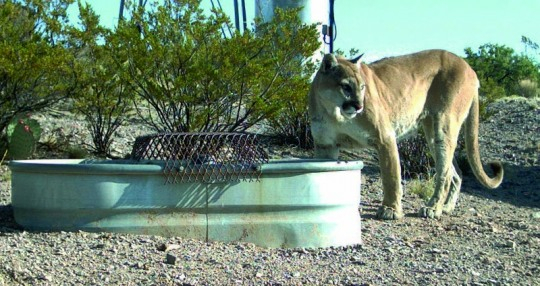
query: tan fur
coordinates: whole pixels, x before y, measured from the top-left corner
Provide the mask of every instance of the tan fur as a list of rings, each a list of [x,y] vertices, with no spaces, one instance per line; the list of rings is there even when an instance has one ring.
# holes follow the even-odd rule
[[[374,148],[378,151],[384,192],[382,205],[377,213],[378,217],[384,219],[397,219],[403,216],[401,201],[402,196],[401,177],[397,141],[419,125],[423,127],[425,135],[436,165],[435,189],[432,198],[419,212],[420,216],[433,218],[453,211],[459,194],[461,183],[460,171],[453,159],[461,125],[465,125],[465,139],[468,158],[473,171],[478,180],[487,188],[497,188],[502,181],[503,175],[502,165],[497,162],[491,164],[495,177],[490,178],[485,172],[481,164],[478,145],[478,93],[479,83],[476,74],[464,60],[450,52],[439,50],[430,50],[408,55],[384,59],[369,65],[352,63],[344,58],[326,55],[313,81],[309,97],[309,107],[313,136],[315,143],[315,157],[337,159],[340,149]]]

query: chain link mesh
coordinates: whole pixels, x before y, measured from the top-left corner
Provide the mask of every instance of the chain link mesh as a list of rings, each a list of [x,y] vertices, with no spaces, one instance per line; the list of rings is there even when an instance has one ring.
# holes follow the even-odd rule
[[[163,133],[138,137],[133,146],[131,157],[135,160],[141,161],[146,160],[160,160],[165,162],[164,172],[167,183],[206,182],[205,183],[215,182],[250,181],[259,180],[261,173],[261,165],[268,162],[268,156],[257,139],[257,135],[244,133]]]

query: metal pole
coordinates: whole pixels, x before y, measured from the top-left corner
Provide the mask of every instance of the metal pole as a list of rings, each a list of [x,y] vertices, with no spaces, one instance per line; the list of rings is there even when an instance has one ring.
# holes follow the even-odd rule
[[[335,30],[334,32],[335,25],[334,12],[334,0],[330,0],[330,5],[329,10],[330,8],[329,15],[329,39],[329,52],[332,53],[333,53],[333,48],[334,36]]]
[[[124,13],[125,0],[121,0],[120,2],[119,15],[119,23],[122,19],[123,21],[123,11]]]
[[[241,6],[242,10],[243,24],[243,31],[245,32],[247,29],[247,21],[245,5],[245,0],[242,0],[242,8]],[[238,0],[234,0],[236,1]]]
[[[234,0],[235,19],[235,26],[238,32],[239,30],[240,32],[239,13],[238,0]]]

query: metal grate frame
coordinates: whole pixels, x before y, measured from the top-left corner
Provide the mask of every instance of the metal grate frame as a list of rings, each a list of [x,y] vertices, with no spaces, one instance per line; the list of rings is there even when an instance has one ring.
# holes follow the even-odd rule
[[[256,134],[215,132],[217,133],[163,133],[138,137],[134,143],[131,155],[132,159],[139,161],[156,160],[165,161],[164,173],[166,177],[166,183],[176,183],[201,182],[209,183],[239,181],[250,181],[259,180],[261,173],[261,165],[268,162],[268,155],[260,145]]]

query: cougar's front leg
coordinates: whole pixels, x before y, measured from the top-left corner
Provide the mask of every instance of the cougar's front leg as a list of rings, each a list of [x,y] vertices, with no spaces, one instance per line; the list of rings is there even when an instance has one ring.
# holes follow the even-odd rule
[[[339,155],[339,148],[335,145],[337,144],[321,145],[317,145],[316,143],[315,148],[314,156],[315,158],[328,159],[332,159],[337,160]]]
[[[383,186],[383,191],[384,195],[382,205],[378,210],[377,215],[378,218],[388,220],[403,218],[403,214],[401,202],[403,192],[401,184],[401,172],[400,168],[399,155],[396,140],[393,136],[392,138],[388,138],[381,144],[378,147],[380,170]]]
[[[324,159],[332,159],[337,160],[339,155],[339,149],[336,143],[336,133],[331,132],[332,128],[325,124],[317,121],[312,121],[312,135],[313,137],[315,150],[314,151],[314,157]]]

